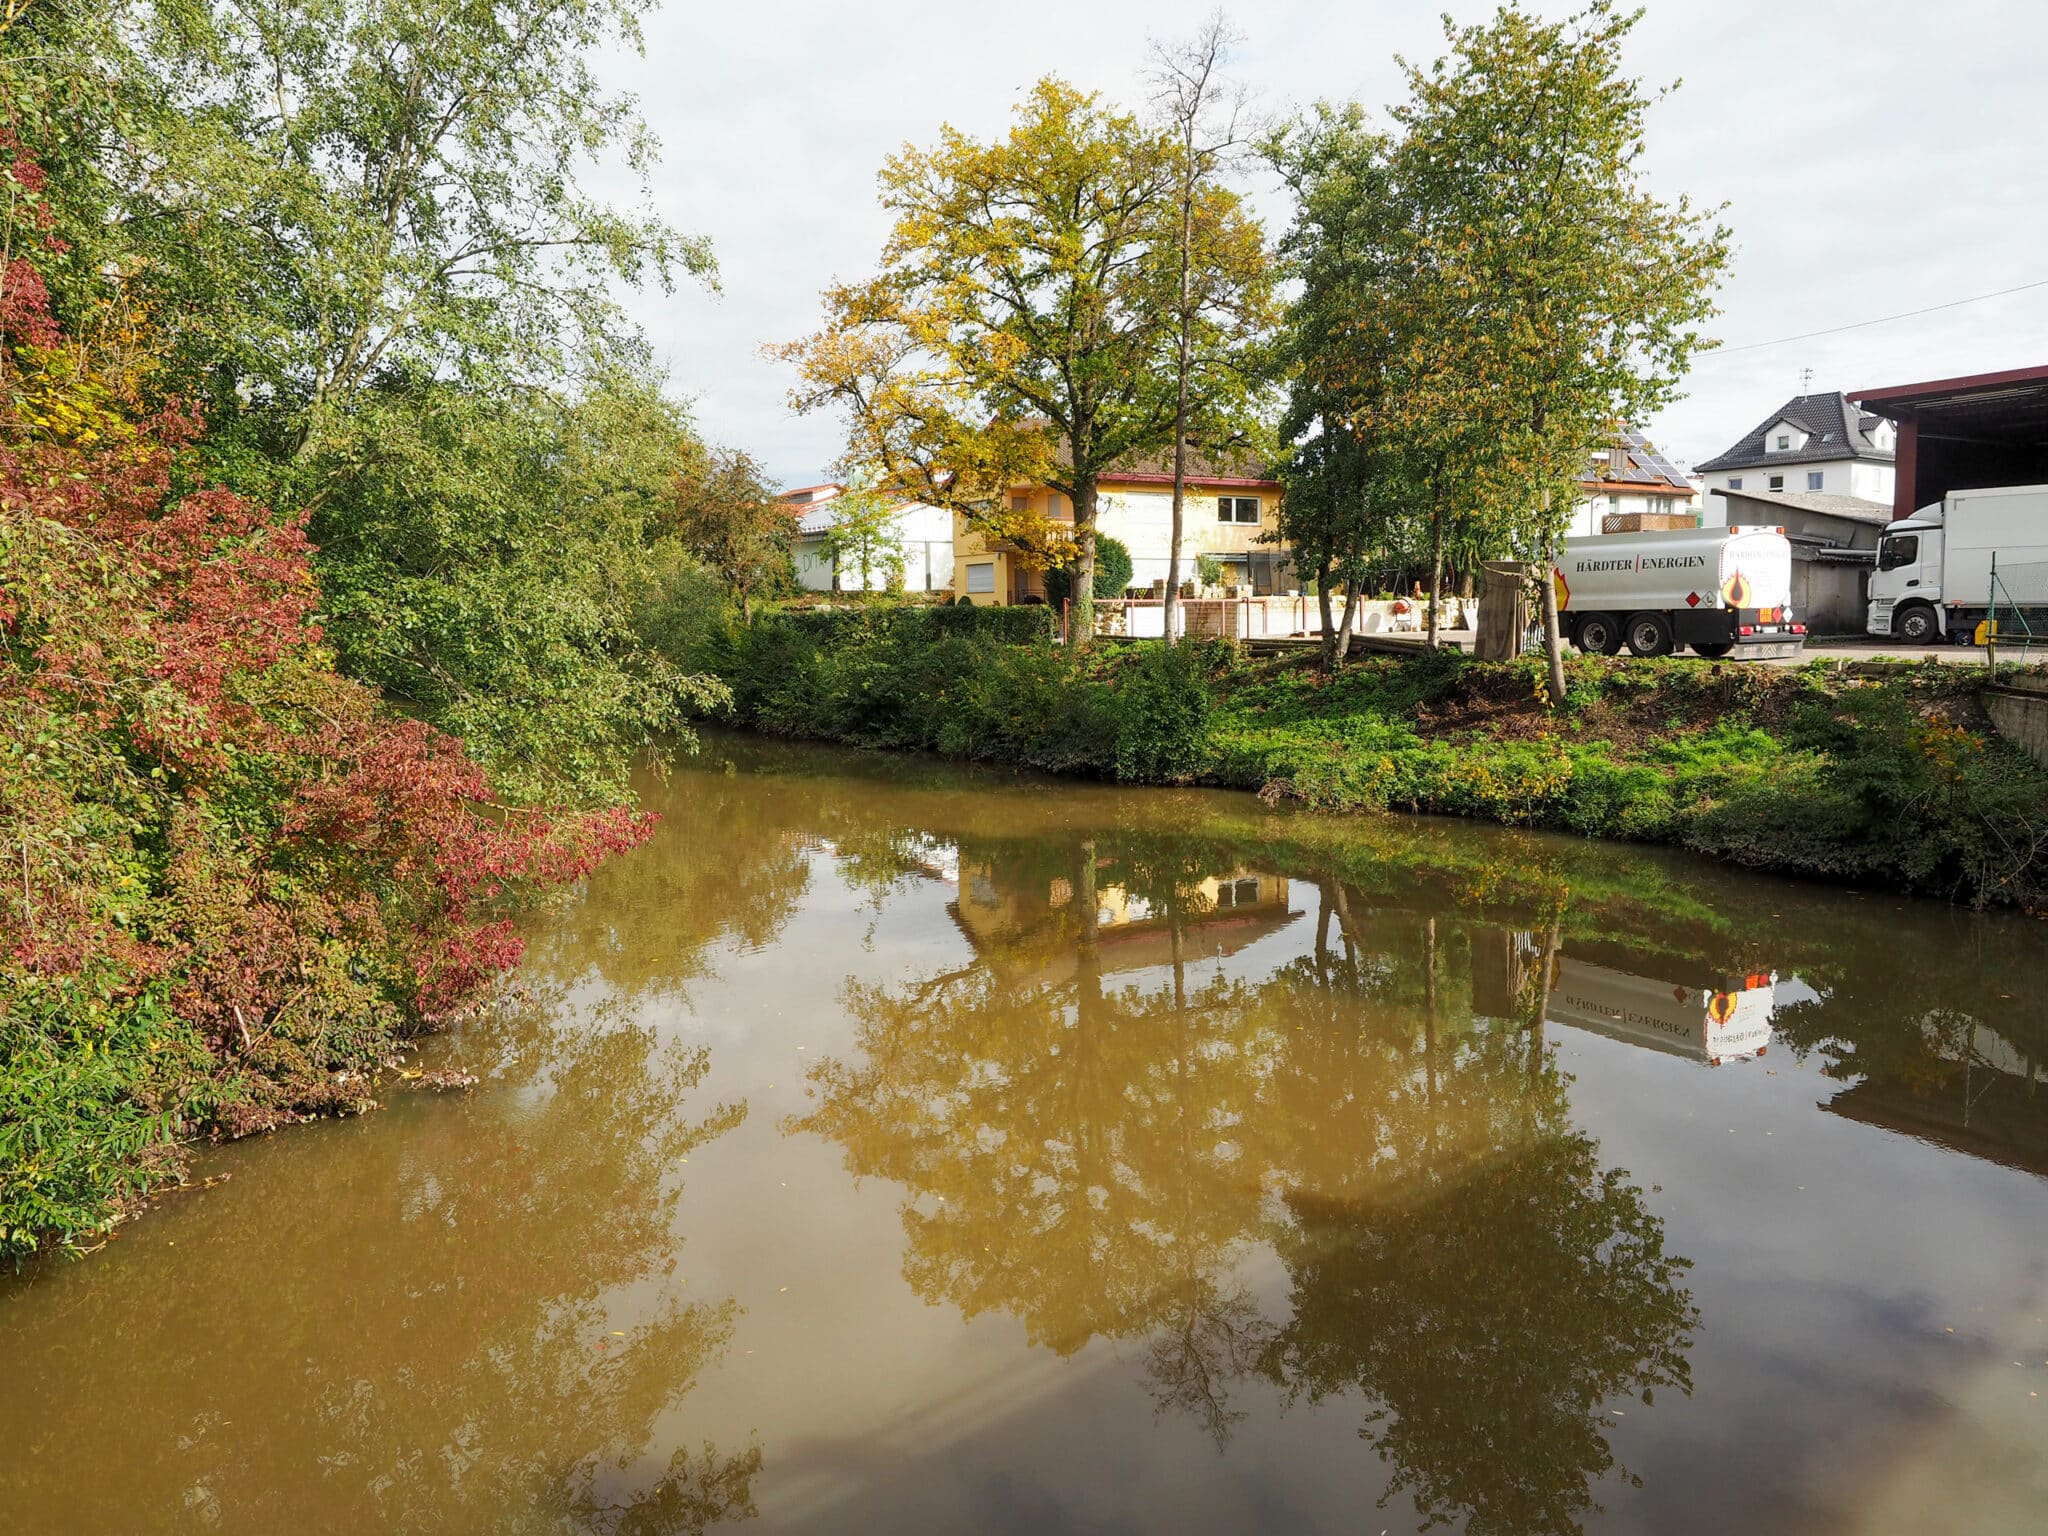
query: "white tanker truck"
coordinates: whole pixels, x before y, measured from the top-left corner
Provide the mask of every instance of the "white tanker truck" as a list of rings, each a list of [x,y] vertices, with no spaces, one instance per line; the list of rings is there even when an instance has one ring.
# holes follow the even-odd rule
[[[1685,645],[1707,658],[1768,659],[1797,655],[1805,641],[1805,625],[1795,622],[1790,603],[1791,547],[1781,528],[1729,526],[1568,538],[1555,572],[1562,633],[1582,651],[1611,656],[1626,646],[1636,656],[1667,656]]]

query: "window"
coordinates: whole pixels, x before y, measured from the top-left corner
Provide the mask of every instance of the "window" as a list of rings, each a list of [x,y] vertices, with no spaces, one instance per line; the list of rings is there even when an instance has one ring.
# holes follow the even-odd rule
[[[995,566],[993,562],[970,563],[967,567],[967,580],[966,589],[968,593],[993,593],[995,589]]]
[[[1726,482],[1726,488],[1732,490],[1741,490],[1743,485],[1742,477],[1738,476],[1732,476]]]
[[[1010,499],[1010,510],[1014,513],[1028,513],[1031,505],[1031,497],[1027,494],[1013,494]]]
[[[1789,434],[1779,434],[1775,440],[1775,448],[1780,451],[1788,450],[1791,444]]]
[[[1783,491],[1785,487],[1785,477],[1781,474],[1773,474],[1768,477],[1768,490],[1773,491]]]
[[[1260,520],[1260,503],[1257,497],[1221,497],[1218,501],[1218,522],[1257,525]]]
[[[1817,492],[1823,490],[1824,480],[1824,472],[1818,471],[1812,471],[1807,473],[1807,490]]]
[[[1879,560],[1879,569],[1887,571],[1916,563],[1918,555],[1918,535],[1901,535],[1886,539]]]

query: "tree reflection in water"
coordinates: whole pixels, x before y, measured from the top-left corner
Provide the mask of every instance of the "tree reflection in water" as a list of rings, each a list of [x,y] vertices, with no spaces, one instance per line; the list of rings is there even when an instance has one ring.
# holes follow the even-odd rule
[[[1354,1391],[1370,1401],[1364,1433],[1426,1517],[1498,1532],[1571,1531],[1613,1465],[1602,1409],[1616,1397],[1690,1388],[1685,1356],[1697,1312],[1639,1190],[1569,1123],[1564,1080],[1543,1050],[1541,1019],[1554,936],[1500,1018],[1475,1011],[1473,929],[1368,903],[1336,879],[1291,883],[1226,863],[1195,839],[1112,835],[1061,846],[962,842],[957,920],[976,946],[976,964],[913,986],[848,986],[859,1050],[813,1068],[817,1109],[791,1125],[838,1141],[851,1171],[904,1184],[905,1278],[926,1301],[1020,1317],[1032,1340],[1067,1355],[1095,1338],[1144,1340],[1146,1373],[1160,1411],[1189,1414],[1222,1446],[1243,1412],[1231,1398],[1256,1380],[1308,1402]],[[1215,961],[1307,915],[1290,904],[1305,892],[1315,903],[1313,949],[1258,981],[1229,977]],[[1274,1317],[1244,1283],[1242,1259],[1259,1243],[1275,1249],[1288,1270],[1291,1308]]]
[[[386,1531],[480,1530],[614,1536],[693,1532],[752,1513],[750,1484],[762,1457],[657,1432],[727,1345],[736,1312],[731,1300],[694,1299],[677,1267],[674,1227],[683,1158],[741,1121],[744,1105],[691,1106],[708,1060],[614,1014],[581,1016],[558,1000],[469,1033],[458,1048],[487,1081],[469,1098],[418,1107],[401,1127],[379,1120],[297,1133],[264,1147],[260,1165],[206,1196],[207,1239],[159,1267],[168,1284],[83,1284],[9,1365],[10,1377],[40,1386],[0,1403],[0,1435],[48,1487],[69,1487],[78,1529],[126,1529],[146,1509],[156,1529],[289,1530],[305,1516],[298,1501],[317,1487],[322,1528]],[[158,1257],[116,1246],[96,1262],[109,1267]],[[123,1467],[118,1489],[99,1474],[110,1456]]]

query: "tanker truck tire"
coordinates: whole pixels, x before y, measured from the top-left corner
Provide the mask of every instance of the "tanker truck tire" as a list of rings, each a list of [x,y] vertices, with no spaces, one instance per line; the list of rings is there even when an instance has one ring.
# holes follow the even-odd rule
[[[1673,632],[1670,623],[1662,614],[1654,612],[1639,612],[1628,619],[1624,630],[1630,653],[1640,657],[1658,657],[1669,655],[1674,647]]]
[[[1588,654],[1611,656],[1620,651],[1623,641],[1621,624],[1615,615],[1597,613],[1588,615],[1579,621],[1574,634],[1574,643],[1579,650]]]
[[[1911,644],[1927,644],[1939,639],[1939,626],[1933,609],[1923,603],[1913,603],[1901,607],[1894,613],[1892,623],[1893,635]]]
[[[1691,648],[1702,658],[1712,660],[1723,660],[1734,651],[1734,641],[1710,643],[1694,643]]]

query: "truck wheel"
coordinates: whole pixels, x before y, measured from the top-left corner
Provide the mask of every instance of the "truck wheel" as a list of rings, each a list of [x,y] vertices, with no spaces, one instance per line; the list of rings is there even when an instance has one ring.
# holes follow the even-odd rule
[[[1575,632],[1574,643],[1584,653],[1611,656],[1618,653],[1623,643],[1621,625],[1615,616],[1606,614],[1590,614],[1580,621]]]
[[[1645,657],[1666,656],[1674,649],[1672,627],[1661,613],[1643,612],[1631,616],[1627,622],[1625,631],[1628,647],[1634,655]]]
[[[1895,636],[1913,644],[1927,644],[1938,638],[1938,626],[1933,609],[1924,604],[1914,603],[1897,610],[1893,617],[1893,631]]]
[[[1724,659],[1734,651],[1734,641],[1710,643],[1694,643],[1691,648],[1701,657],[1712,660]]]

